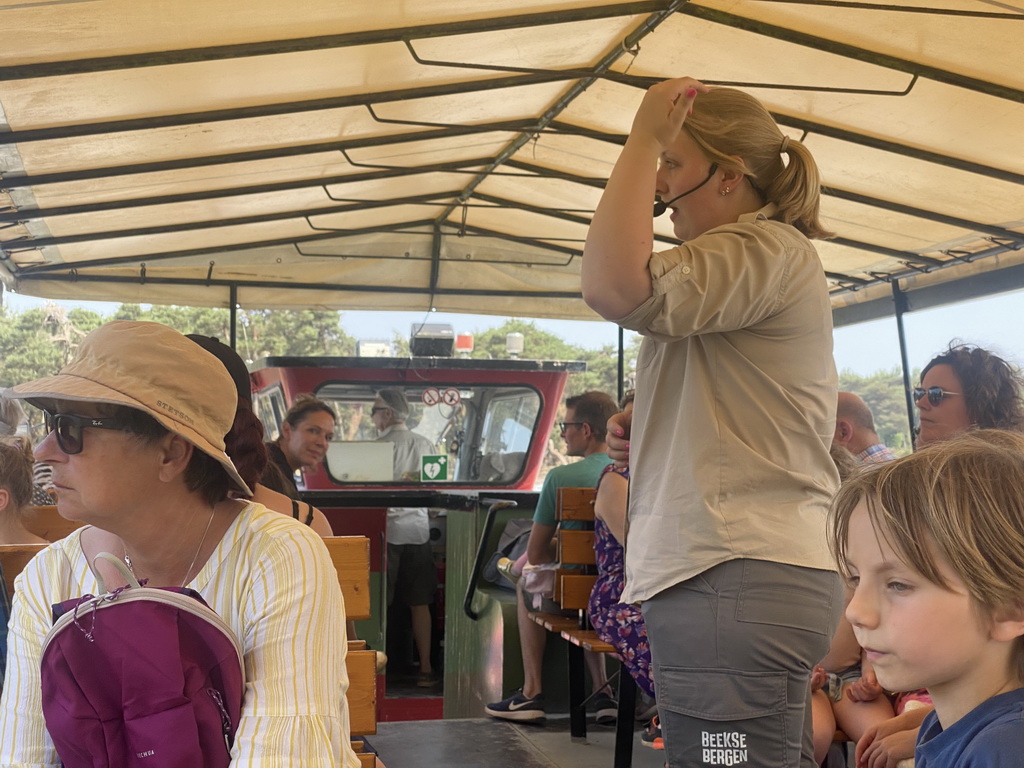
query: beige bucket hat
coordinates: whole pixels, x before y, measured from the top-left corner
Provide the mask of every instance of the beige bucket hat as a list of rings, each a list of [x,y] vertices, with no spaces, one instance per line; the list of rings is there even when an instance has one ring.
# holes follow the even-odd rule
[[[252,493],[225,452],[225,436],[233,424],[237,403],[236,387],[221,361],[180,332],[157,322],[112,321],[89,333],[82,342],[74,359],[56,375],[20,384],[3,392],[6,397],[25,400],[44,409],[55,400],[105,403],[130,407],[147,413],[169,430],[183,437],[222,465],[236,486],[249,497]]]

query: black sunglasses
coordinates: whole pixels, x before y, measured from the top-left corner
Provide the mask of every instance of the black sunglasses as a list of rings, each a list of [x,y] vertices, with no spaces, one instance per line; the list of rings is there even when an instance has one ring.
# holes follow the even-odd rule
[[[568,426],[576,426],[578,427],[585,423],[581,422],[575,421],[577,422],[559,422],[560,431],[565,432]]]
[[[122,429],[123,421],[115,417],[105,418],[82,417],[70,414],[54,414],[44,411],[45,423],[47,431],[55,433],[58,446],[65,454],[72,455],[80,453],[83,449],[83,430],[88,427],[107,429]]]
[[[961,395],[961,393],[946,391],[937,385],[926,389],[918,387],[912,390],[913,402],[918,403],[926,394],[929,402],[932,406],[938,406],[945,397]]]
[[[371,408],[371,415],[381,411],[390,410],[390,408],[386,406],[375,406]]]

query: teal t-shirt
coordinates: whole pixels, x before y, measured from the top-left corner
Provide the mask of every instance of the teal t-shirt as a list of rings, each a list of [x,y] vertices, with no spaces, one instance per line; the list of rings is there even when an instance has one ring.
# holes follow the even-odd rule
[[[551,470],[546,477],[541,490],[533,519],[537,523],[552,526],[556,526],[557,490],[563,487],[595,487],[603,470],[612,461],[605,452],[591,454],[577,462],[557,467]]]

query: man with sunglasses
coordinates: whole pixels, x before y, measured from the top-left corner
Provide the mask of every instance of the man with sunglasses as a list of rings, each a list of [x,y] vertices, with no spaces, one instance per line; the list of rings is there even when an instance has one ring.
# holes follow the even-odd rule
[[[847,449],[860,463],[884,463],[897,458],[880,439],[876,431],[871,410],[861,398],[850,392],[839,392],[836,422],[833,444],[839,445]]]
[[[565,420],[559,423],[567,454],[583,460],[553,468],[545,478],[535,511],[527,548],[527,560],[535,566],[556,561],[555,547],[557,491],[563,487],[595,487],[604,468],[610,463],[606,446],[607,421],[619,410],[615,401],[605,392],[592,391],[567,398]],[[561,612],[560,607],[550,599],[524,591],[524,579],[520,579],[517,592],[517,616],[524,671],[524,686],[504,699],[487,705],[484,711],[493,717],[517,721],[539,721],[546,717],[542,687],[542,667],[547,631],[527,618],[530,611]],[[597,722],[604,724],[615,721],[616,704],[606,690],[607,679],[602,658],[587,651],[586,658],[591,673]]]

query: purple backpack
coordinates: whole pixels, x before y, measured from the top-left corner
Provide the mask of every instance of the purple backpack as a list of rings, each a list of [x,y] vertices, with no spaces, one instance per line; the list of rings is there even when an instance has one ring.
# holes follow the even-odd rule
[[[240,646],[229,628],[195,590],[142,587],[119,558],[104,552],[98,556],[116,565],[130,586],[108,593],[100,578],[100,596],[88,595],[53,605],[54,623],[44,642],[41,660],[42,705],[46,726],[65,768],[141,766],[145,768],[226,768],[244,696],[244,675]]]

